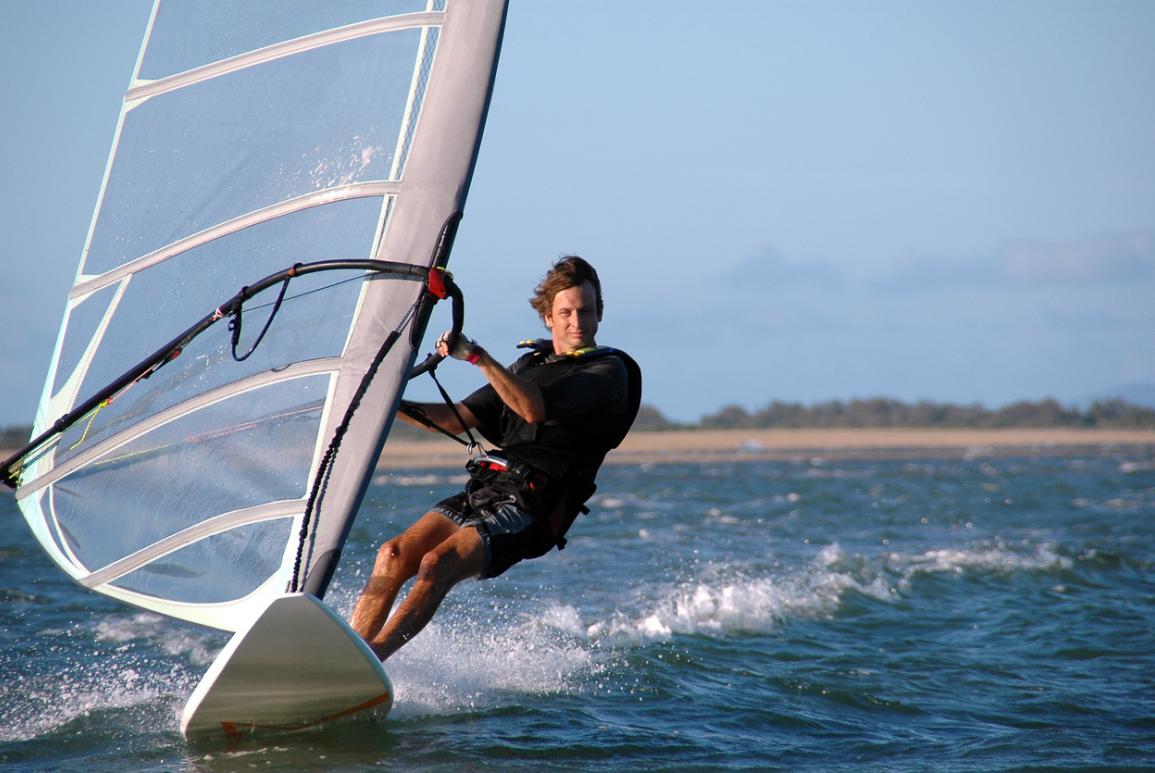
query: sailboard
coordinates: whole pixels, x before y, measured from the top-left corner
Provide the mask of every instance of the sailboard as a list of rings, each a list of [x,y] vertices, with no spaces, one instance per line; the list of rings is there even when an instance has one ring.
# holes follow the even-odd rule
[[[444,271],[471,179],[494,79],[506,12],[506,0],[331,0],[321,3],[262,0],[156,0],[133,74],[28,444],[0,466],[34,535],[59,568],[87,588],[141,608],[235,634],[190,701],[184,729],[203,727],[199,717],[229,716],[230,726],[301,725],[356,713],[350,706],[388,710],[392,689],[379,662],[323,599],[416,358],[434,302],[452,294],[459,313],[460,295]],[[338,685],[342,669],[368,675],[371,697],[294,708],[287,695],[326,692],[305,687],[309,670]],[[230,713],[243,694],[260,705],[249,715]]]
[[[393,703],[393,688],[386,671],[365,642],[330,608],[309,594],[288,594],[275,598],[247,629],[237,632],[218,656],[192,694],[182,714],[181,731],[187,737],[223,736],[233,739],[252,734],[307,731],[323,724],[354,718],[370,720],[387,714]]]

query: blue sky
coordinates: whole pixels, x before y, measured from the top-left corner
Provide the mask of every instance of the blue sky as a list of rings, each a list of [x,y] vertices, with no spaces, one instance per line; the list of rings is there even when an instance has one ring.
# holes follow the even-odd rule
[[[497,354],[512,358],[514,341],[542,332],[525,299],[549,262],[562,253],[582,253],[598,267],[605,285],[606,315],[599,340],[635,353],[646,371],[646,400],[676,419],[695,419],[733,402],[754,409],[774,399],[804,401],[873,396],[998,404],[1050,396],[1070,402],[1155,382],[1155,4],[1141,0],[976,2],[649,2],[513,0],[489,123],[452,267],[471,300],[468,332]],[[100,3],[50,1],[0,4],[0,165],[0,323],[6,334],[0,385],[0,425],[30,421],[84,238],[151,3],[137,0]],[[463,369],[448,374],[450,388],[467,389],[475,375]]]

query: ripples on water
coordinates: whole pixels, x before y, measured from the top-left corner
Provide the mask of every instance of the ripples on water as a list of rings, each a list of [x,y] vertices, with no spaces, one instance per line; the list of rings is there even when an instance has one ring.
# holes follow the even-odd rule
[[[497,581],[456,588],[431,627],[388,663],[398,700],[389,722],[224,749],[187,748],[176,729],[182,704],[227,637],[130,609],[74,586],[39,553],[9,498],[0,499],[9,527],[0,541],[0,673],[0,762],[17,769],[344,769],[579,768],[990,769],[1038,766],[1155,766],[1155,470],[1150,449],[1104,450],[1079,455],[953,460],[838,460],[618,467],[604,469],[593,513],[578,522],[567,550],[516,568]],[[347,614],[366,574],[376,544],[463,480],[458,474],[415,472],[384,475],[371,490],[327,601]]]

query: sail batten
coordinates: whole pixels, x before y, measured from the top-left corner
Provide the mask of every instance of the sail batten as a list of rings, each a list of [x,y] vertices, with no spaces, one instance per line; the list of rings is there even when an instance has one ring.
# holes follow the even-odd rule
[[[77,578],[82,585],[92,588],[111,582],[160,557],[207,537],[222,533],[240,526],[276,519],[293,518],[299,515],[304,507],[304,502],[298,499],[263,504],[220,515],[200,522],[182,531],[167,537],[105,566]]]
[[[82,276],[69,295],[75,299],[100,289],[121,279],[212,241],[277,218],[337,202],[362,198],[382,198],[396,195],[400,188],[399,182],[383,180],[359,182],[322,189],[242,215],[171,243],[97,276],[89,275]]]
[[[37,414],[34,445],[3,473],[15,482],[21,510],[48,554],[80,584],[136,606],[233,631],[291,582],[323,595],[393,418],[433,301],[425,280],[434,262],[443,263],[463,207],[488,103],[505,16],[505,0],[294,3],[295,14],[276,1],[157,0],[132,79]],[[364,376],[376,359],[380,363],[371,382]]]
[[[367,36],[399,30],[432,26],[442,22],[443,14],[439,12],[424,12],[369,20],[332,30],[327,30],[205,65],[160,79],[140,81],[127,92],[125,99],[134,107],[151,97],[244,69],[334,44]]]
[[[133,424],[132,427],[102,441],[85,447],[84,451],[54,466],[52,470],[17,490],[18,497],[30,494],[111,453],[164,425],[216,403],[274,383],[309,376],[333,373],[340,365],[340,358],[324,358],[295,363],[282,369],[272,379],[263,374],[239,380],[200,394],[193,398]]]

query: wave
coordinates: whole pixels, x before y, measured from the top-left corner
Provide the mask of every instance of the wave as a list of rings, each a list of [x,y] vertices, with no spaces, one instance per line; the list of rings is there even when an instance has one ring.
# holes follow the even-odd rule
[[[583,635],[578,612],[573,606],[558,603],[532,615],[522,614],[512,618],[502,611],[482,619],[452,619],[433,622],[416,638],[385,664],[397,690],[394,716],[405,717],[487,709],[503,701],[498,696],[580,692],[590,677],[603,669],[595,650]]]
[[[1059,554],[1054,546],[1047,544],[1035,545],[1025,552],[1013,550],[1006,546],[996,543],[986,546],[958,549],[931,549],[918,554],[889,553],[886,558],[887,564],[901,574],[904,587],[908,586],[911,579],[917,575],[942,573],[959,574],[965,571],[1008,573],[1020,571],[1063,570],[1073,567],[1072,559]]]
[[[618,610],[604,620],[587,625],[586,633],[593,640],[605,639],[616,643],[649,641],[668,638],[674,635],[723,635],[735,633],[765,633],[773,630],[789,619],[807,619],[828,617],[836,613],[845,592],[854,591],[873,596],[886,594],[886,590],[875,581],[864,582],[847,573],[830,569],[825,553],[794,576],[712,577],[681,583],[659,590],[653,599],[632,610]]]
[[[152,613],[111,614],[85,625],[44,629],[18,655],[38,668],[32,672],[11,662],[1,664],[8,677],[0,688],[0,742],[23,741],[48,735],[78,721],[109,712],[140,711],[139,730],[155,727],[157,709],[171,718],[172,728],[178,723],[181,706],[224,641],[219,634],[183,627]]]
[[[809,559],[793,566],[753,567],[725,561],[707,565],[689,579],[651,583],[596,601],[588,597],[576,599],[501,600],[487,584],[467,588],[415,639],[386,664],[397,691],[394,715],[398,719],[489,710],[521,701],[527,695],[584,694],[613,686],[617,666],[639,649],[685,636],[718,638],[773,634],[791,621],[832,619],[863,598],[889,605],[917,591],[916,577],[933,574],[1004,573],[1065,570],[1073,564],[1052,545],[1008,545],[996,543],[869,555],[846,551],[835,543],[816,549]],[[184,702],[228,635],[177,624],[151,613],[108,614],[87,625],[40,631],[25,654],[42,663],[43,672],[27,673],[10,662],[0,664],[11,677],[0,688],[0,741],[20,741],[51,734],[94,713],[129,711],[128,723],[155,724],[157,712],[167,715],[175,728]],[[351,606],[355,593],[338,587],[329,602],[339,610]]]
[[[587,625],[584,632],[591,640],[617,643],[646,642],[681,635],[722,635],[771,632],[791,619],[824,619],[839,613],[849,593],[881,601],[895,601],[911,590],[912,579],[923,574],[1001,573],[1068,570],[1074,562],[1046,543],[1019,550],[998,544],[961,548],[930,549],[919,553],[887,553],[873,558],[844,552],[835,542],[820,549],[809,563],[786,572],[756,574],[724,566],[707,568],[700,578],[649,590],[646,598]]]

